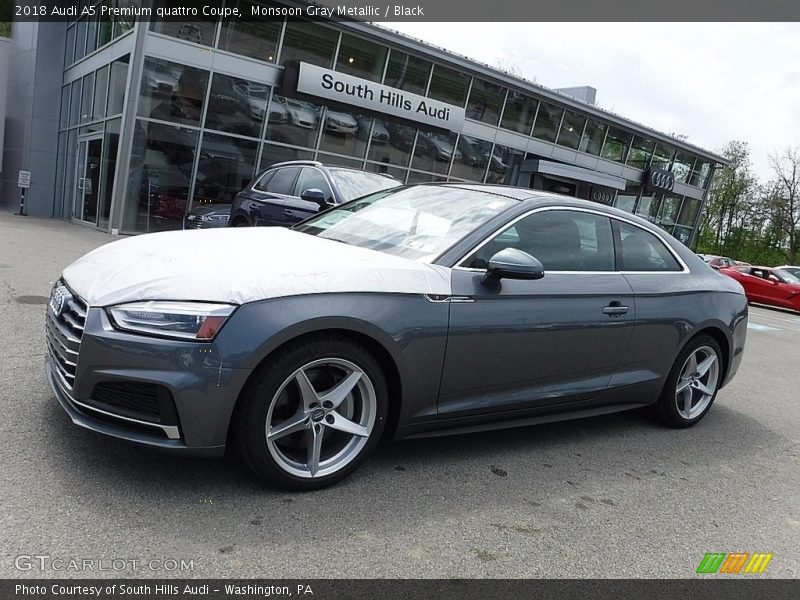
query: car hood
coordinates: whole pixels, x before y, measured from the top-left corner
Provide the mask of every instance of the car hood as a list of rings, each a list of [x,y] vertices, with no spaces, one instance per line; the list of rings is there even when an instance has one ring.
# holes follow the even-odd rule
[[[63,276],[68,285],[91,306],[105,306],[140,300],[190,300],[241,304],[254,301],[296,295],[345,292],[449,295],[450,289],[450,269],[349,245],[278,227],[232,228],[155,233],[131,237],[105,245],[79,259],[64,270]]]

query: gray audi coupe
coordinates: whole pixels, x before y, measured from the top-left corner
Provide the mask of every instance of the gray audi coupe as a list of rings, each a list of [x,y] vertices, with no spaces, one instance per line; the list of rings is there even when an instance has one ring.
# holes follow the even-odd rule
[[[454,183],[396,187],[326,210],[292,229],[272,227],[176,231],[130,237],[98,248],[66,268],[52,291],[46,318],[46,374],[59,402],[75,424],[121,440],[185,454],[212,456],[232,447],[261,478],[284,488],[306,490],[332,485],[353,472],[383,437],[395,439],[502,428],[590,416],[647,406],[668,427],[689,427],[702,419],[740,366],[746,336],[747,300],[739,283],[713,270],[686,247],[649,222],[611,207],[528,189]]]

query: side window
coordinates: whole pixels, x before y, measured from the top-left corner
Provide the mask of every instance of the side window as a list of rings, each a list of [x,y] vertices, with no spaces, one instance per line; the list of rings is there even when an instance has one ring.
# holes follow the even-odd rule
[[[546,271],[614,271],[614,256],[612,230],[609,218],[591,213],[564,210],[537,212],[522,219],[497,235],[466,260],[463,266],[484,269],[493,255],[506,248],[517,248],[535,257],[541,261]]]
[[[325,194],[325,198],[326,202],[333,202],[333,198],[331,189],[323,173],[318,169],[311,167],[303,167],[295,187],[294,195],[299,197],[305,190],[312,189],[321,189]]]
[[[278,168],[267,184],[266,191],[270,193],[289,195],[293,194],[295,180],[299,171],[299,167],[286,167],[282,168]]]
[[[274,174],[277,171],[273,169],[268,171],[254,184],[253,188],[257,191],[266,192],[267,190],[267,185]]]
[[[678,262],[664,244],[653,234],[641,228],[621,222],[615,222],[619,233],[621,262],[619,269],[625,271],[681,271],[682,269]]]

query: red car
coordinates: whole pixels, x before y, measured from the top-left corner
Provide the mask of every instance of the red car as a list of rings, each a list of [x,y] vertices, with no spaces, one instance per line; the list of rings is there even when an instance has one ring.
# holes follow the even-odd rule
[[[789,272],[780,268],[758,267],[749,266],[747,267],[728,267],[720,268],[719,271],[737,280],[744,288],[748,301],[764,304],[800,312],[800,280]]]

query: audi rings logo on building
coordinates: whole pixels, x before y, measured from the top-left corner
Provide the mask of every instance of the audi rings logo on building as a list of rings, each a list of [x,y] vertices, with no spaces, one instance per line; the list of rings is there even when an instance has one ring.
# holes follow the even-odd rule
[[[49,302],[49,307],[55,316],[60,316],[69,302],[72,298],[72,296],[68,289],[64,285],[59,285],[53,289]]]
[[[591,200],[595,202],[607,205],[611,204],[613,200],[613,195],[611,192],[604,190],[593,190],[591,196]]]
[[[674,187],[675,181],[674,175],[671,172],[660,169],[654,169],[649,172],[648,180],[649,186],[652,188],[665,191],[672,191]]]

